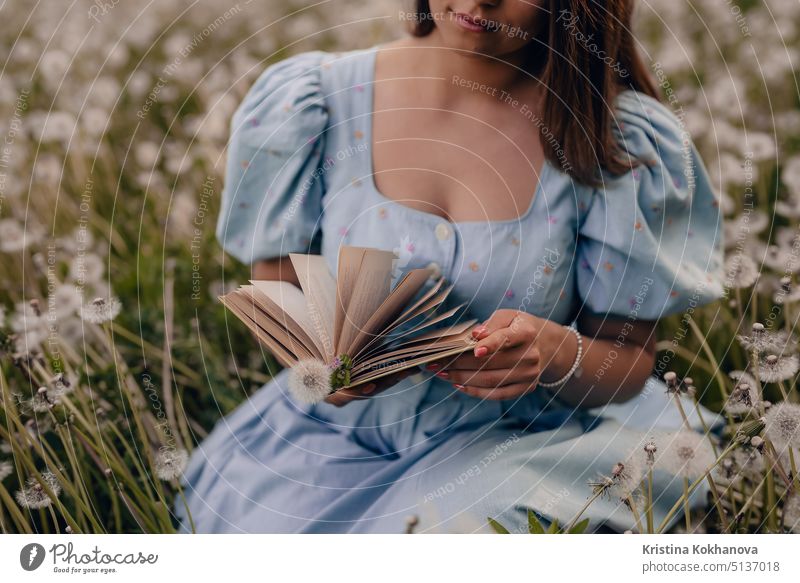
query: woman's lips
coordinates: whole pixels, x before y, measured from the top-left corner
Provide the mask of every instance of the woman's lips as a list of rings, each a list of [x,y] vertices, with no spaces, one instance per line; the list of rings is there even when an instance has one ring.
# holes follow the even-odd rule
[[[464,29],[472,32],[485,33],[490,32],[487,21],[476,19],[464,13],[454,13],[454,18],[457,24]]]

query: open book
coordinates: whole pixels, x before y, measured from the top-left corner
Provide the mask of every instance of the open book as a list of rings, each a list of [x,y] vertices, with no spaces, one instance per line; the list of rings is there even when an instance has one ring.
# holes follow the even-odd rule
[[[477,320],[458,322],[457,314],[463,303],[441,313],[436,313],[453,286],[446,286],[443,277],[437,278],[431,288],[420,294],[433,272],[428,268],[410,270],[392,289],[393,252],[370,248],[344,246],[340,248],[337,278],[331,274],[323,257],[319,255],[288,254],[302,289],[286,281],[254,281],[218,298],[224,305],[247,325],[283,366],[291,368],[289,379],[290,390],[300,400],[311,403],[321,401],[333,391],[369,382],[399,371],[470,350],[476,343],[470,333]]]

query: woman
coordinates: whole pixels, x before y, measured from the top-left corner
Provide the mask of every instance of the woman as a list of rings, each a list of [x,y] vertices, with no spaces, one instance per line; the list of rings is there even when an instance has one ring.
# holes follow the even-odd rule
[[[288,392],[286,369],[220,423],[194,454],[185,476],[189,508],[198,532],[401,532],[409,515],[422,531],[478,530],[490,516],[510,529],[525,530],[530,509],[545,523],[569,521],[592,493],[586,481],[607,472],[657,430],[681,428],[661,382],[654,378],[654,326],[659,318],[720,297],[721,232],[718,205],[702,163],[676,117],[660,102],[630,33],[632,2],[421,0],[406,18],[415,24],[410,38],[342,54],[311,50],[268,67],[251,89],[233,119],[225,189],[217,234],[228,254],[253,265],[253,278],[298,281],[286,257],[289,252],[321,252],[334,273],[341,244],[396,250],[398,272],[429,265],[455,286],[451,295],[483,323],[472,332],[480,342],[473,353],[433,364],[430,369],[339,392],[316,406],[296,402]],[[620,500],[597,499],[585,513],[593,529],[632,529],[634,517]],[[657,525],[682,493],[682,479],[657,471],[654,514]],[[177,504],[183,530],[191,528],[182,504]],[[703,503],[707,491],[699,487],[691,503]]]

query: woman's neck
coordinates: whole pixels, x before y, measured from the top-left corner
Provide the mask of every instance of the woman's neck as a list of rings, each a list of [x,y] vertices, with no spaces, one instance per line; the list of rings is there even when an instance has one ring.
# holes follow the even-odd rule
[[[510,94],[522,85],[529,84],[536,79],[529,73],[531,63],[528,63],[527,50],[496,57],[486,56],[457,49],[448,49],[435,29],[432,33],[422,38],[422,48],[417,58],[419,63],[423,63],[433,76],[449,79],[462,79],[469,82],[475,82],[496,90],[496,94],[503,92]]]

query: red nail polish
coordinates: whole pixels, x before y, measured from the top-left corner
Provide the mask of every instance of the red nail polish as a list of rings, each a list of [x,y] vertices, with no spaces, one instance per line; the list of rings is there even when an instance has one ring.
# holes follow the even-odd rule
[[[480,325],[472,330],[472,334],[473,338],[478,336],[486,331],[486,327],[482,325]]]
[[[434,374],[437,376],[441,378],[449,378],[449,374],[445,371],[440,371]]]
[[[431,371],[434,371],[441,367],[441,365],[435,363],[431,363],[427,365],[426,364],[426,368]]]
[[[488,348],[485,346],[480,346],[475,348],[474,353],[475,357],[479,358],[485,356],[488,352]]]
[[[465,387],[464,385],[458,384],[453,384],[453,386],[459,389],[464,389]]]

